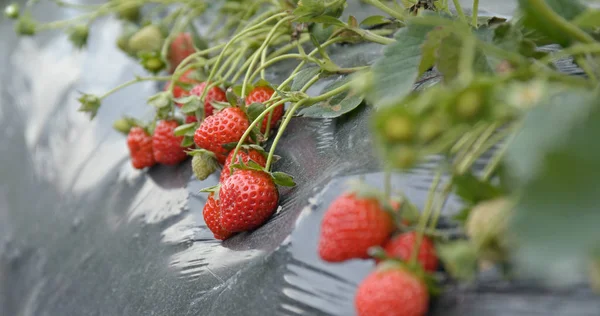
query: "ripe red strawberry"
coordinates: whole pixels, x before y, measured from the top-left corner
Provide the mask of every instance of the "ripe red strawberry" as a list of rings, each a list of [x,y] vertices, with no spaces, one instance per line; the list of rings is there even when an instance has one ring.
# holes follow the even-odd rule
[[[195,52],[195,49],[193,45],[193,41],[191,35],[188,33],[179,33],[171,43],[168,55],[169,65],[170,63],[170,68],[169,72],[173,73],[177,66],[187,57]]]
[[[184,150],[180,145],[183,139],[183,135],[178,137],[174,135],[174,129],[178,127],[178,122],[174,120],[164,120],[157,123],[152,140],[153,152],[156,162],[167,165],[175,165],[183,161],[188,157]]]
[[[253,103],[263,103],[270,99],[275,90],[267,86],[260,86],[253,89],[248,95],[246,99],[246,104],[249,105]],[[272,114],[270,128],[274,128],[282,117],[284,110],[284,106],[283,104],[274,108]],[[268,114],[263,120],[261,127],[261,132],[265,133],[268,121]]]
[[[355,307],[359,316],[422,316],[426,314],[428,309],[429,297],[426,285],[419,279],[415,276],[401,268],[391,267],[384,269],[379,269],[372,273],[362,281],[357,290],[355,298]]]
[[[260,166],[265,167],[266,163],[266,159],[262,153],[255,149],[250,148],[246,150],[246,149],[241,148],[238,153],[237,158],[234,163],[236,163],[239,161],[240,157],[244,163],[248,163],[251,159],[252,160],[260,165]],[[227,157],[222,170],[220,178],[220,183],[224,183],[226,179],[231,176],[230,169],[233,159],[233,149]]]
[[[224,240],[232,236],[234,234],[222,228],[220,223],[220,219],[221,213],[220,209],[219,200],[214,200],[214,194],[210,194],[206,203],[203,210],[203,217],[207,226],[211,231],[216,239]]]
[[[245,113],[241,109],[230,107],[223,110],[213,115],[208,117],[204,120],[196,131],[194,137],[194,142],[201,148],[211,151],[216,155],[217,159],[220,163],[224,163],[229,150],[223,147],[223,145],[239,141],[248,127],[249,123]]]
[[[132,164],[134,168],[138,169],[142,169],[147,167],[151,167],[156,164],[153,154],[152,145],[152,136],[146,133],[144,129],[140,127],[133,127],[129,132],[127,138],[127,143],[130,153]]]
[[[408,232],[396,236],[387,242],[384,246],[384,250],[389,257],[395,257],[407,261],[410,259],[417,236],[417,232]],[[433,272],[437,270],[438,266],[438,259],[434,244],[430,238],[423,236],[417,257],[417,261],[421,264],[424,269],[429,272]]]
[[[219,194],[221,205],[221,226],[228,231],[237,232],[252,230],[260,226],[274,213],[277,208],[279,195],[277,188],[270,175],[264,171],[248,170],[238,170],[223,183],[222,182]]]
[[[391,216],[385,212],[378,200],[373,198],[361,198],[351,193],[347,193],[337,198],[330,206],[323,217],[319,242],[319,255],[324,261],[337,262],[355,258],[368,258],[368,249],[373,246],[382,245],[387,239],[394,229],[394,224]]]
[[[214,114],[214,109],[211,102],[215,101],[220,102],[227,102],[226,96],[225,92],[221,89],[218,86],[213,87],[206,93],[204,105],[205,118]],[[194,87],[190,92],[191,95],[201,96],[207,84],[206,82],[202,82]]]

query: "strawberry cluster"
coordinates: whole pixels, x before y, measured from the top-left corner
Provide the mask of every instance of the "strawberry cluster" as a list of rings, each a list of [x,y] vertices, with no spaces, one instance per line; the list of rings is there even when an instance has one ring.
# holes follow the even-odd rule
[[[384,201],[379,195],[372,192],[359,191],[346,193],[334,200],[326,211],[322,221],[318,247],[319,256],[326,262],[341,262],[352,259],[366,259],[371,257],[374,247],[383,247],[383,253],[377,255],[377,269],[360,284],[355,297],[355,304],[358,315],[377,315],[422,316],[427,312],[429,299],[428,288],[425,281],[426,274],[434,272],[438,269],[438,257],[432,240],[426,236],[420,236],[414,231],[398,229],[397,219],[401,205]],[[395,230],[400,232],[394,235]]]

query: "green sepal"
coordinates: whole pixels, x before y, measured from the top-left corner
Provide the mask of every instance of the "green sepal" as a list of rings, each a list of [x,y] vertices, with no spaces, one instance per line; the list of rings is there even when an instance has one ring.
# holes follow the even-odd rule
[[[190,123],[181,125],[174,129],[174,135],[177,136],[188,136],[193,137],[198,124],[197,122],[192,122],[194,123]]]

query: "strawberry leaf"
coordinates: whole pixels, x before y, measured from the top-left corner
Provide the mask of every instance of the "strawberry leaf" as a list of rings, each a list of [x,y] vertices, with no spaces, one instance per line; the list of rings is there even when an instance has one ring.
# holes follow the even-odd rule
[[[194,123],[190,123],[181,125],[176,128],[175,127],[174,134],[176,136],[193,136],[196,129],[196,125],[195,121]]]
[[[312,79],[316,76],[321,73],[321,68],[319,67],[308,67],[299,71],[295,77],[294,77],[290,90],[293,91],[299,91]]]
[[[221,184],[217,184],[217,185],[205,188],[200,190],[199,192],[204,192],[213,193],[217,194],[219,191]]]
[[[188,114],[193,113],[197,111],[202,108],[203,108],[203,104],[197,96],[189,96],[192,97],[188,99],[186,103],[179,102],[177,102],[182,104],[181,111],[184,113]]]
[[[342,27],[346,26],[343,22],[336,18],[331,16],[319,16],[321,17],[316,17],[311,19],[311,22],[317,23],[321,23],[326,26],[329,25],[339,26]]]
[[[272,172],[271,175],[275,183],[276,184],[281,186],[292,187],[296,185],[296,184],[293,179],[293,177],[285,173],[281,172]]]
[[[194,141],[193,136],[184,136],[184,137],[180,145],[182,147],[186,148],[194,145]]]
[[[335,118],[343,115],[353,110],[361,104],[364,99],[364,96],[351,90],[343,92],[324,101],[315,104],[309,107],[303,109],[297,114],[300,116],[315,118]],[[325,88],[322,93],[323,94],[339,87],[350,81],[351,77],[347,76],[332,83]]]
[[[492,185],[488,182],[483,181],[470,173],[466,173],[461,175],[454,175],[453,179],[453,183],[456,189],[456,194],[461,197],[464,201],[475,204],[481,201],[492,199],[502,196],[503,194],[501,189]]]
[[[238,95],[234,92],[233,88],[229,88],[226,92],[226,98],[230,105],[233,106],[237,106],[239,101],[239,99]]]
[[[383,16],[379,15],[378,15],[368,17],[367,18],[360,22],[360,26],[364,28],[367,28],[382,25],[391,23],[391,21],[387,18]]]
[[[252,103],[247,109],[247,115],[250,122],[254,121],[265,109],[265,106],[261,103]]]
[[[222,145],[223,148],[227,150],[232,150],[237,146],[237,142],[230,142],[232,143],[227,143]]]
[[[477,271],[477,264],[478,260],[475,247],[468,241],[464,240],[458,240],[449,243],[437,244],[436,249],[441,261],[442,261],[447,272],[455,279],[468,281],[473,280]]]

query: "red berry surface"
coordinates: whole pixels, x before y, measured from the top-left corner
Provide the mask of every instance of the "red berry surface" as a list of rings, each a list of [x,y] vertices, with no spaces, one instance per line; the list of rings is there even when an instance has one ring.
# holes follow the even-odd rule
[[[237,163],[241,157],[241,159],[244,163],[248,163],[251,160],[257,163],[263,167],[266,165],[266,159],[262,153],[255,149],[249,148],[251,149],[245,149],[241,148],[236,156],[239,158],[234,161]],[[233,149],[227,157],[222,170],[220,178],[220,183],[224,183],[227,178],[229,178],[231,174],[230,169],[233,159]]]
[[[156,162],[167,165],[174,165],[178,164],[186,159],[187,155],[184,150],[180,145],[183,139],[183,136],[174,136],[174,129],[178,127],[179,123],[174,120],[164,120],[158,122],[155,128],[154,134],[152,138],[152,144],[154,157]]]
[[[385,251],[389,257],[393,257],[407,261],[411,258],[412,251],[417,240],[417,232],[408,232],[396,236],[387,242],[384,246]],[[417,260],[427,272],[433,272],[437,270],[439,262],[433,241],[426,236],[423,236],[419,249]]]
[[[254,103],[263,103],[270,99],[275,90],[267,86],[260,86],[253,89],[248,95],[245,101],[247,105]],[[284,110],[284,105],[282,105],[275,107],[272,113],[270,128],[275,128],[277,124],[283,116]],[[265,133],[268,121],[268,115],[262,120],[261,131],[263,133]]]
[[[270,175],[266,172],[253,170],[239,170],[227,179],[221,186],[219,193],[221,205],[221,226],[228,231],[237,232],[252,230],[257,228],[265,222],[276,211],[278,204],[278,190]]]
[[[223,164],[230,150],[222,146],[231,143],[237,143],[241,138],[248,127],[249,123],[245,113],[241,109],[230,107],[223,110],[213,115],[208,117],[201,123],[194,136],[194,141],[199,147],[214,152],[218,161]]]
[[[225,91],[216,86],[210,89],[206,94],[204,103],[205,117],[210,116],[214,114],[214,109],[211,103],[214,101],[221,102],[227,102]],[[194,87],[190,92],[190,94],[198,96],[202,95],[207,85],[204,81]]]
[[[169,48],[168,57],[169,62],[170,66],[169,72],[172,73],[183,60],[195,52],[192,36],[188,33],[179,33],[174,39],[171,43]]]
[[[221,213],[220,209],[219,200],[214,200],[214,194],[210,194],[206,203],[203,210],[203,217],[207,226],[211,231],[216,239],[224,240],[232,236],[234,234],[222,228],[220,223],[220,219]]]
[[[360,198],[351,193],[347,193],[337,198],[328,208],[322,221],[318,248],[320,257],[325,261],[334,262],[339,262],[355,258],[368,258],[368,251],[370,247],[381,245],[388,239],[394,228],[392,217],[386,213],[378,200],[371,198]]]
[[[129,150],[133,167],[137,169],[142,169],[148,167],[152,167],[156,163],[153,155],[152,142],[152,138],[143,128],[139,127],[134,127],[129,131],[127,139],[127,143]]]

